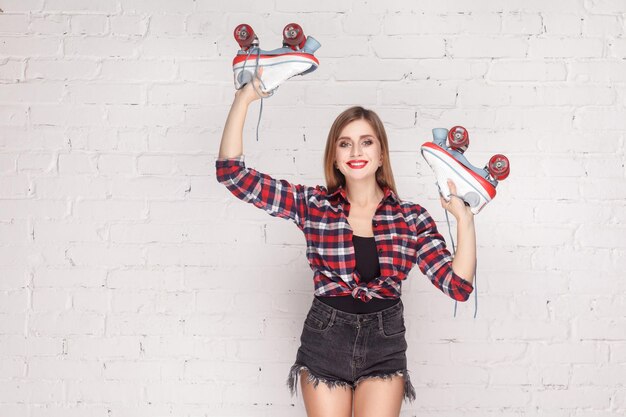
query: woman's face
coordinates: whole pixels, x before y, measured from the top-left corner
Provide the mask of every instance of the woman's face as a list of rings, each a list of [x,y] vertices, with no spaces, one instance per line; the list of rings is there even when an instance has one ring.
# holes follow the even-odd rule
[[[375,174],[379,166],[382,166],[382,152],[380,142],[368,121],[362,119],[358,119],[351,122],[344,127],[340,133],[339,138],[335,144],[336,151],[335,160],[337,167],[347,179],[361,179]]]

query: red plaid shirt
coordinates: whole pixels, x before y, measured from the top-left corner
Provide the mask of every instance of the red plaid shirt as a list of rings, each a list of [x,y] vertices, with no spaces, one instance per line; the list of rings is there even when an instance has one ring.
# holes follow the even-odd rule
[[[418,204],[400,201],[389,187],[384,188],[385,196],[378,206],[373,219],[373,231],[378,250],[381,275],[369,282],[363,283],[355,266],[355,253],[352,241],[352,230],[347,220],[350,208],[343,186],[330,194],[324,186],[312,187],[292,184],[284,180],[278,180],[245,166],[244,155],[233,158],[216,158],[217,180],[226,186],[230,192],[243,201],[251,203],[273,216],[292,220],[305,234],[307,245],[307,257],[314,274],[315,296],[351,296],[367,302],[373,297],[384,299],[395,299],[401,296],[401,283],[415,264],[443,293],[458,301],[466,301],[473,290],[472,285],[453,272],[451,265],[452,257],[428,212]]]

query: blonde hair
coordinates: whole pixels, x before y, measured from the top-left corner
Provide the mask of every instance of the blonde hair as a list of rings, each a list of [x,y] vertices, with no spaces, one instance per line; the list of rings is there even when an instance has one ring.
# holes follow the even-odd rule
[[[344,111],[336,118],[331,127],[328,136],[324,156],[324,173],[326,181],[328,193],[331,194],[340,186],[346,187],[345,176],[334,165],[336,154],[336,143],[343,128],[354,120],[362,119],[367,121],[374,131],[376,136],[379,140],[383,157],[382,162],[382,166],[378,167],[375,175],[377,183],[383,190],[385,186],[390,187],[399,199],[390,163],[388,141],[385,129],[381,120],[375,112],[359,106],[353,106]]]

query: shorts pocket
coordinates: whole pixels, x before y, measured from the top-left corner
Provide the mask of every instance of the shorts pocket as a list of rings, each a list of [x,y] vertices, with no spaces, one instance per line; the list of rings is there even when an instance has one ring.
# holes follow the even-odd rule
[[[382,321],[382,327],[381,332],[384,337],[398,337],[404,335],[406,332],[406,327],[405,327],[403,314],[399,314],[391,316],[383,316]]]
[[[331,313],[311,308],[308,313],[305,319],[304,323],[304,327],[311,331],[321,333],[319,332],[324,332],[330,328],[332,324],[333,318]]]

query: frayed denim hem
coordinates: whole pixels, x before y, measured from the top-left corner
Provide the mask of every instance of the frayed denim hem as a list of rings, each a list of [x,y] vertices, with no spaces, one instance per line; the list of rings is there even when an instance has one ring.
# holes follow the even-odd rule
[[[346,387],[352,389],[354,388],[353,385],[347,382],[339,380],[331,380],[313,375],[307,366],[299,364],[295,364],[291,367],[287,381],[287,385],[290,390],[292,396],[295,394],[297,397],[297,393],[298,377],[301,370],[307,370],[308,374],[307,381],[313,383],[315,389],[321,381],[323,383],[331,389],[335,387]]]
[[[360,382],[366,379],[373,378],[391,379],[393,376],[402,375],[404,378],[404,399],[408,399],[412,403],[416,398],[416,393],[414,388],[410,380],[409,371],[405,369],[406,370],[400,370],[394,373],[380,374],[367,375],[360,378],[356,380],[354,386],[357,387]]]

